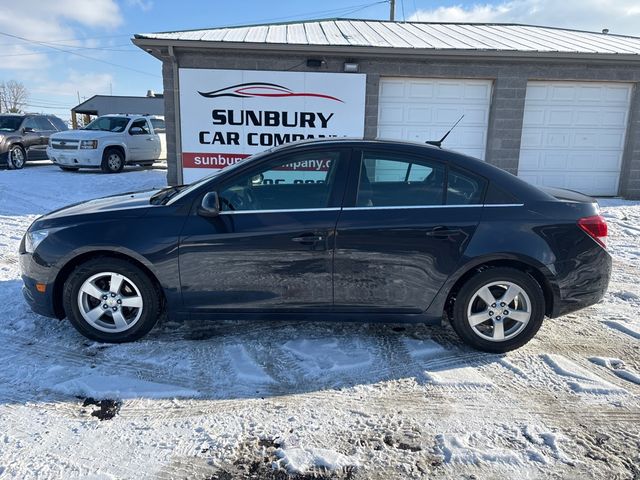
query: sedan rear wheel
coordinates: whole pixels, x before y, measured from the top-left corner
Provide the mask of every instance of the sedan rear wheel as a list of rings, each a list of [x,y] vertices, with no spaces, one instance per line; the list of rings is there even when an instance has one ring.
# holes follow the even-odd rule
[[[540,286],[535,279],[528,274],[519,270],[508,268],[493,268],[481,272],[470,279],[460,290],[455,301],[452,325],[463,340],[474,347],[486,351],[500,353],[512,350],[525,344],[533,337],[541,326],[545,310],[544,295]]]
[[[151,330],[157,321],[160,313],[160,292],[148,276],[136,266],[124,260],[109,258],[99,258],[85,263],[76,268],[69,277],[64,287],[63,297],[65,312],[76,329],[88,338],[103,342],[124,342],[136,340]]]

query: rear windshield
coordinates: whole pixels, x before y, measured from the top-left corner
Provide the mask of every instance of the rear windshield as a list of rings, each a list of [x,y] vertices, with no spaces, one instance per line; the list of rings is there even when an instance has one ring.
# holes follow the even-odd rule
[[[95,130],[113,132],[119,133],[125,131],[130,119],[127,117],[100,117],[87,125],[83,130]]]
[[[0,116],[0,131],[17,131],[24,117],[18,116]]]

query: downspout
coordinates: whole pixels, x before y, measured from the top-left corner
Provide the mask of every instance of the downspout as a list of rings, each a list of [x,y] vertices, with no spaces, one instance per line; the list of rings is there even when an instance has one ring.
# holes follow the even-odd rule
[[[181,133],[180,98],[179,93],[179,71],[178,60],[175,54],[173,45],[168,45],[168,54],[172,61],[173,89],[174,117],[175,121],[175,142],[176,174],[176,179],[177,185],[183,185],[183,179],[182,156]]]

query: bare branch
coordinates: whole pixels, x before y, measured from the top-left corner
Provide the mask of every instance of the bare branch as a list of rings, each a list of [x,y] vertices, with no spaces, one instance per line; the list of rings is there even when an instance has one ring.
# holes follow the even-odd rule
[[[29,94],[27,88],[20,82],[13,80],[0,83],[0,112],[20,113],[23,109],[27,101]]]

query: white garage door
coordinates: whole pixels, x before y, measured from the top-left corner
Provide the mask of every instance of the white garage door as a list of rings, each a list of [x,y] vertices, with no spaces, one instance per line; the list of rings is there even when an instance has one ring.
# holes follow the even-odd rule
[[[441,138],[464,113],[464,118],[443,144],[446,148],[459,151],[484,160],[492,83],[488,80],[441,79],[409,78],[381,78],[380,83],[378,126],[378,137],[385,139],[396,139],[417,141],[436,140]]]
[[[617,195],[632,86],[630,84],[579,82],[529,82],[527,88],[518,175],[533,184],[566,188],[592,195]]]

